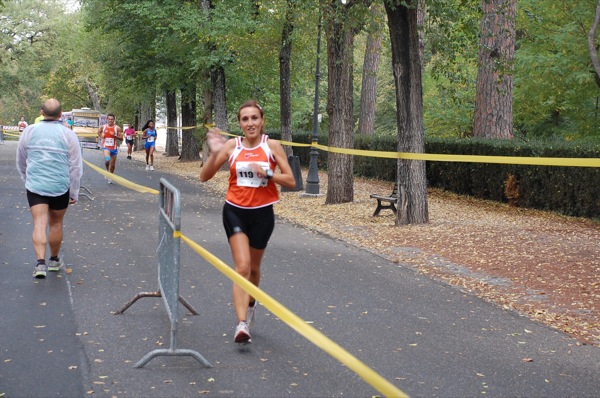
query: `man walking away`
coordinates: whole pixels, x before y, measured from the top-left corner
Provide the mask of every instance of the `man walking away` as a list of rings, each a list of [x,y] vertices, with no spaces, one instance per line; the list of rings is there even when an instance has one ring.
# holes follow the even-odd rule
[[[47,271],[59,271],[64,262],[59,255],[63,237],[63,221],[68,205],[76,203],[78,199],[81,179],[83,171],[81,151],[77,135],[60,122],[62,112],[60,102],[55,99],[48,99],[41,108],[45,119],[39,123],[28,126],[23,132],[19,140],[16,161],[16,166],[25,184],[29,205],[33,220],[33,245],[38,260],[32,276],[45,279]],[[48,267],[45,260],[47,243],[51,249]]]

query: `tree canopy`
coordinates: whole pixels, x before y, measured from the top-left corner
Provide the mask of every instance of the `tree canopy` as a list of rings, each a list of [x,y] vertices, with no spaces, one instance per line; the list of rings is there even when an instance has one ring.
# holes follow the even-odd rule
[[[49,97],[58,97],[66,109],[87,106],[118,114],[120,120],[132,120],[142,102],[149,97],[158,98],[159,105],[166,90],[177,90],[192,80],[200,93],[210,84],[206,71],[217,64],[225,69],[228,116],[234,129],[237,106],[247,98],[256,98],[264,105],[269,129],[279,129],[279,54],[282,30],[290,4],[294,7],[295,28],[292,32],[291,77],[292,126],[294,130],[311,130],[313,108],[315,49],[319,1],[278,0],[225,2],[213,1],[207,15],[201,0],[82,0],[79,9],[67,11],[64,0],[13,0],[1,2],[0,29],[0,124],[14,124],[22,114],[30,121],[38,115],[40,102]],[[514,132],[516,136],[559,136],[572,138],[598,136],[598,90],[587,46],[587,34],[594,20],[595,2],[563,2],[556,0],[519,0],[517,14],[517,43],[514,60]],[[476,81],[479,26],[482,15],[479,0],[436,0],[427,3],[424,28],[425,48],[423,59],[423,103],[425,135],[466,136],[471,134]],[[396,130],[394,89],[389,38],[386,32],[383,37],[377,83],[375,134],[394,135]],[[368,29],[357,30],[354,45],[353,92],[355,125],[358,117],[362,69]],[[329,121],[324,110],[327,98],[321,98],[321,111],[324,117],[323,132]],[[326,93],[327,71],[322,70],[322,93]],[[204,108],[198,106],[198,119],[202,121]],[[366,13],[357,17],[364,26]]]

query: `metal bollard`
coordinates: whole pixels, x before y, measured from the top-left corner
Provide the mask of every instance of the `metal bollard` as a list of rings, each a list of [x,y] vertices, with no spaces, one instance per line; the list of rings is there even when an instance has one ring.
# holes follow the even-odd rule
[[[303,182],[300,164],[300,160],[299,156],[295,156],[291,155],[293,156],[288,156],[288,161],[292,170],[294,176],[296,187],[292,190],[285,187],[281,187],[282,192],[299,191],[304,190]]]

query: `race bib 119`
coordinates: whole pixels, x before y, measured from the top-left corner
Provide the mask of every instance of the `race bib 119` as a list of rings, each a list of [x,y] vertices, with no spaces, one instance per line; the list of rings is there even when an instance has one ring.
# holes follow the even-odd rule
[[[252,163],[258,164],[261,168],[265,169],[269,167],[268,162],[242,162],[238,161],[236,164],[237,186],[252,187],[256,188],[267,185],[267,181],[266,177],[258,177],[254,171],[248,166]]]

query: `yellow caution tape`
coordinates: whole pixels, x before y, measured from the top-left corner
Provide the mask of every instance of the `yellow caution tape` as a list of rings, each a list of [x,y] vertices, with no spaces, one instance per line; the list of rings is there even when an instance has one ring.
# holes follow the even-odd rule
[[[376,151],[362,150],[332,147],[316,144],[315,147],[322,150],[336,153],[385,158],[391,158],[417,160],[438,161],[486,163],[513,164],[555,166],[597,167],[600,167],[600,159],[596,158],[561,158],[539,157],[522,157],[500,156],[462,155],[435,154],[417,153]]]
[[[290,146],[304,147],[308,147],[312,146],[312,144],[296,143],[293,142],[280,140],[279,142],[283,145]]]
[[[316,143],[306,144],[280,140],[281,145],[301,147],[314,147],[321,150],[334,153],[382,158],[431,161],[454,162],[486,163],[501,164],[513,164],[547,166],[584,167],[600,167],[600,158],[570,158],[536,157],[498,156],[468,155],[434,154],[384,151],[378,151],[343,148],[322,145]],[[188,130],[202,127],[211,128],[216,125],[213,123],[198,126],[186,127],[166,127],[169,129],[175,129]],[[3,130],[5,135],[18,138],[21,134],[12,130]],[[97,137],[97,133],[78,133],[78,137]],[[239,135],[226,132],[221,132],[225,136],[235,137]]]
[[[185,130],[189,130],[199,128],[203,126],[199,126],[181,127],[165,126],[162,128],[168,129]]]
[[[473,155],[458,155],[417,153],[363,150],[357,149],[343,148],[314,144],[297,143],[288,141],[278,140],[283,145],[301,147],[313,147],[328,152],[360,156],[396,159],[454,162],[488,163],[503,164],[537,165],[546,166],[590,167],[600,167],[600,158],[564,158],[542,157],[491,156]],[[238,136],[230,133],[223,132],[222,135],[234,136]]]
[[[160,193],[158,190],[143,186],[132,182],[124,178],[109,172],[98,167],[85,160],[82,161],[94,170],[115,182],[125,187],[136,191],[142,193],[147,193],[157,195]]]
[[[346,351],[336,343],[307,323],[269,295],[245,279],[218,258],[179,231],[174,231],[174,237],[180,238],[194,250],[231,280],[256,299],[289,326],[305,338],[352,370],[364,380],[385,396],[390,397],[409,397],[407,395],[351,354]]]

